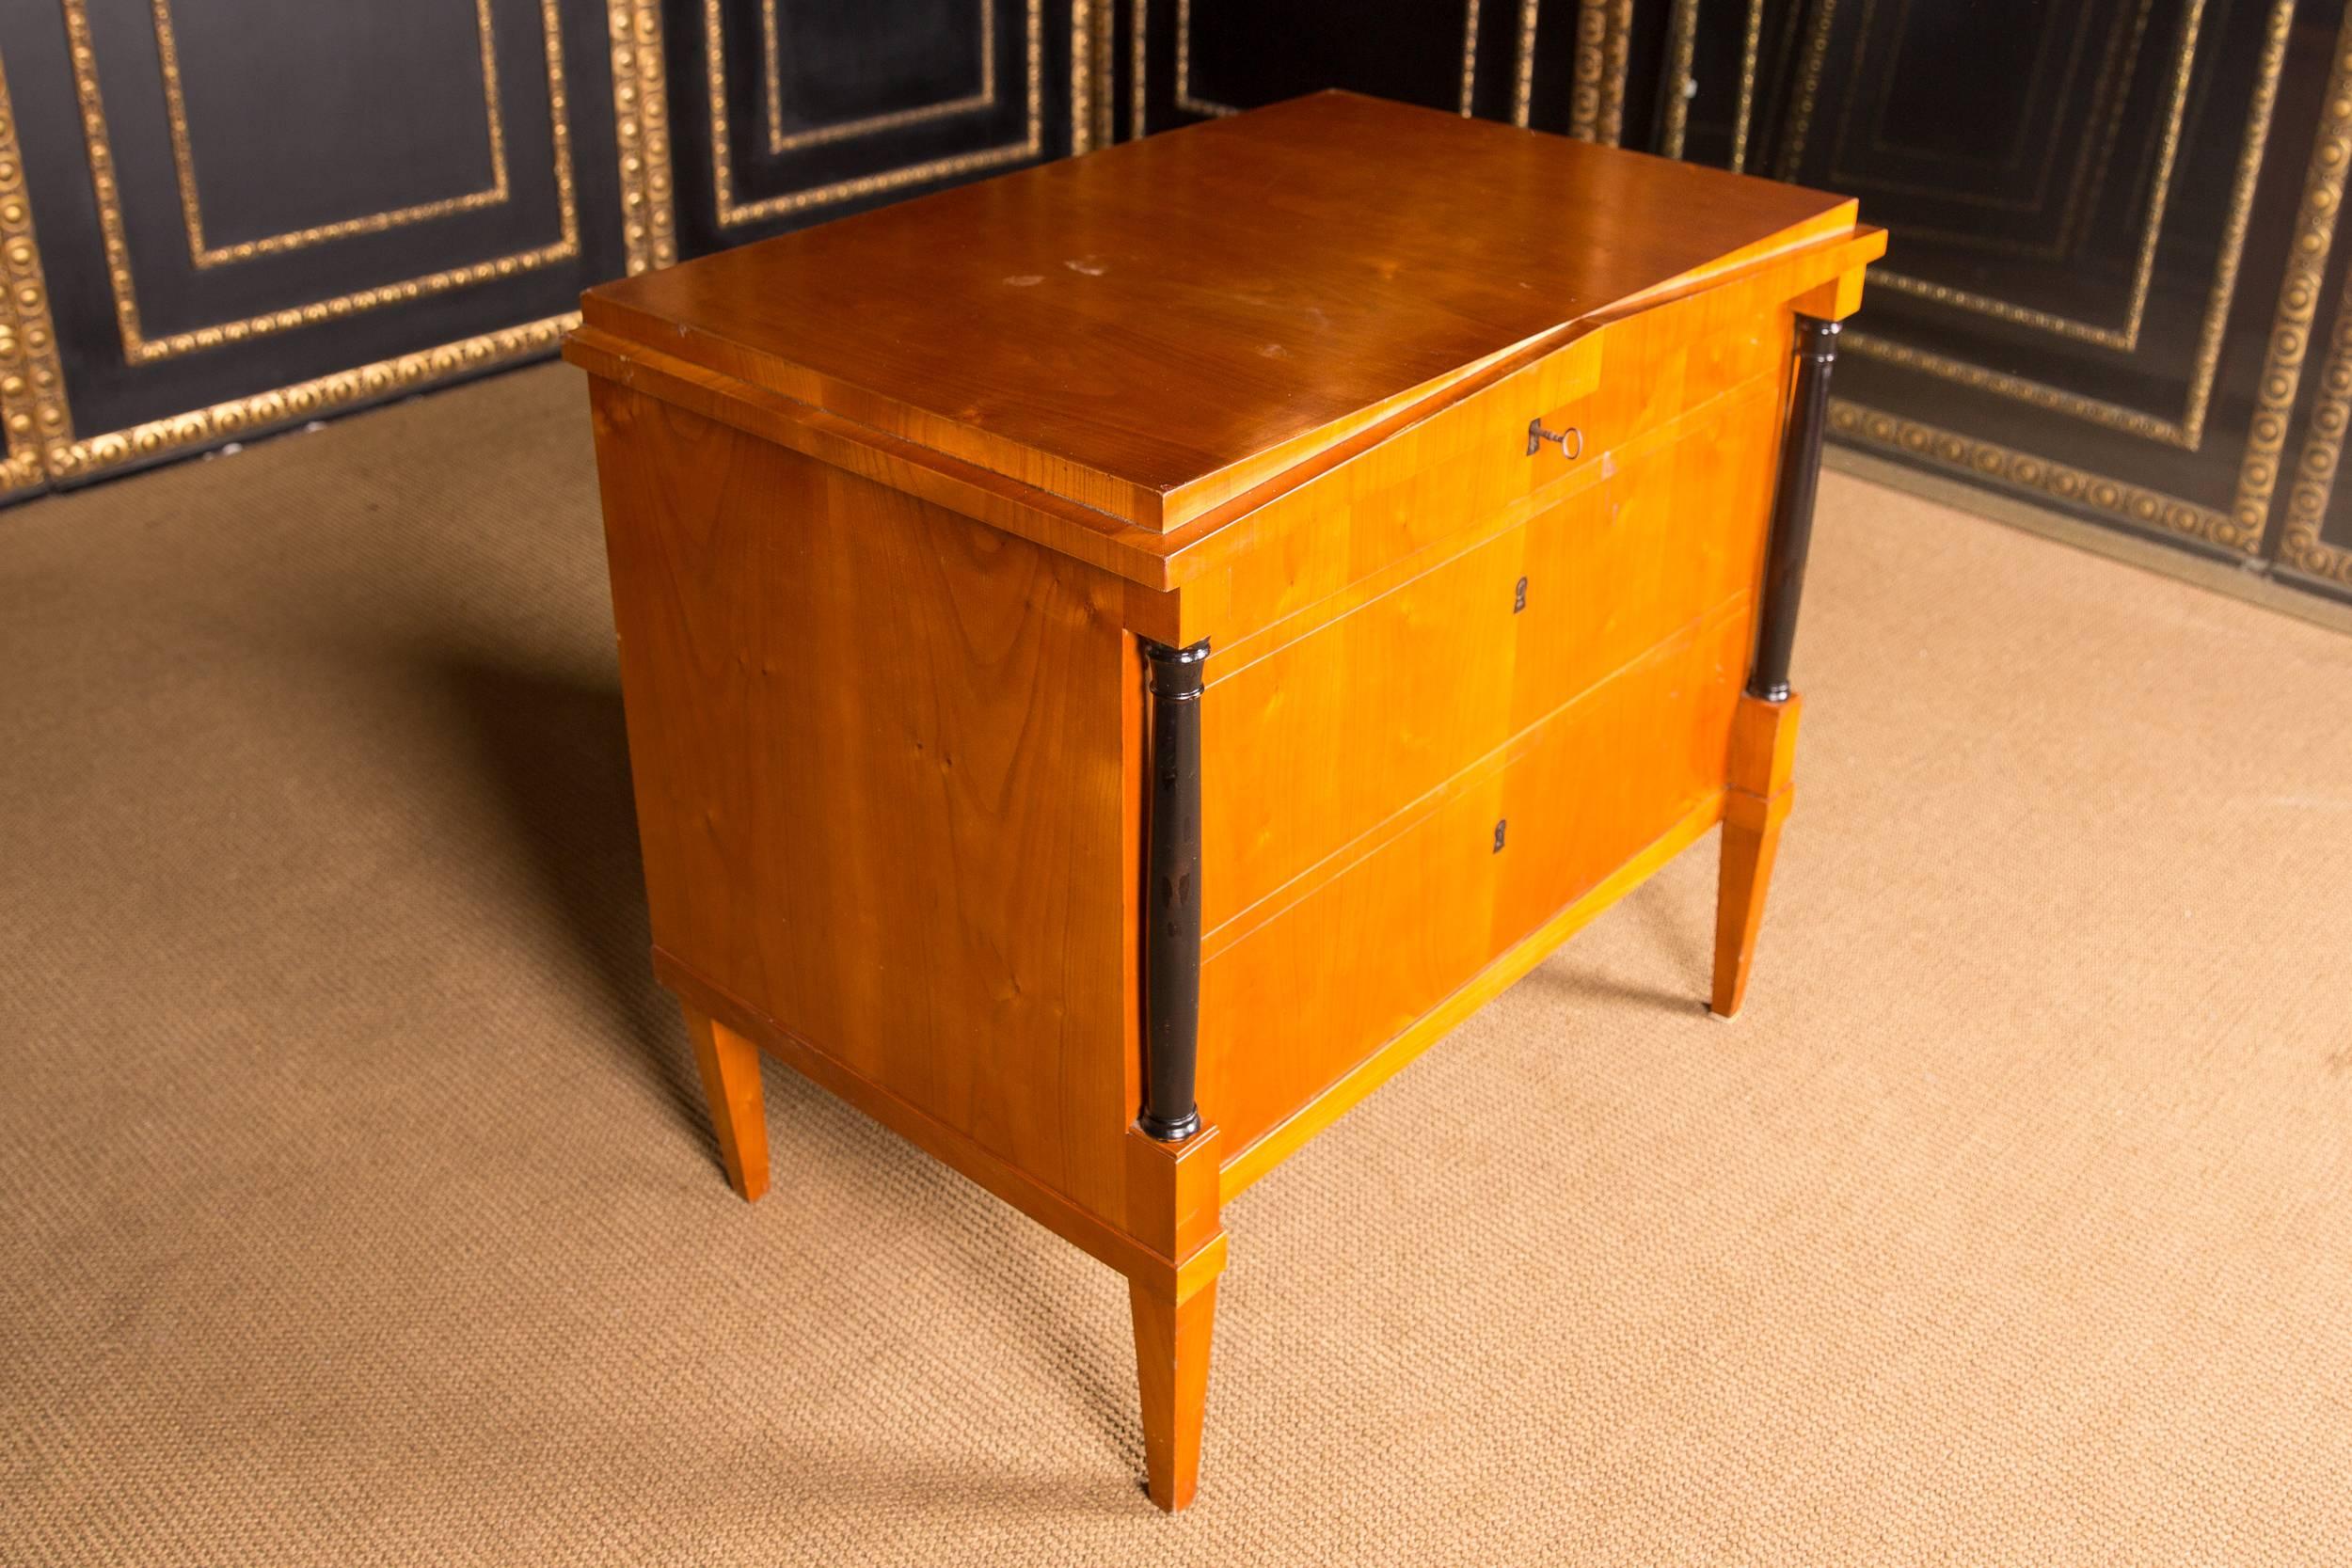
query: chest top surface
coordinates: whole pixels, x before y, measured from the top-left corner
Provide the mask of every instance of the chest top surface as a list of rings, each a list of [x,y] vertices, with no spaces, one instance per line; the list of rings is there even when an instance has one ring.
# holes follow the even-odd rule
[[[1328,92],[923,198],[603,286],[584,299],[585,325],[971,462],[1149,529],[1170,529],[1354,431],[1433,398],[1506,354],[1740,262],[1852,230],[1853,203],[1818,192],[1345,93]]]

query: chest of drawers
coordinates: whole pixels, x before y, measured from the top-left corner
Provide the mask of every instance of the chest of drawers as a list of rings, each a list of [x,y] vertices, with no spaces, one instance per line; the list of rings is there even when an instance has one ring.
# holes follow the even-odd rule
[[[730,1180],[749,1198],[768,1180],[757,1055],[776,1055],[1127,1276],[1153,1499],[1181,1508],[1195,1489],[1216,1284],[1228,1255],[1219,1207],[1645,876],[1722,822],[1715,1007],[1739,1006],[1788,789],[1797,703],[1786,680],[1834,338],[1883,242],[1841,198],[1351,96],[1329,93],[890,208],[593,291],[566,354],[589,374],[657,972],[682,1001]]]

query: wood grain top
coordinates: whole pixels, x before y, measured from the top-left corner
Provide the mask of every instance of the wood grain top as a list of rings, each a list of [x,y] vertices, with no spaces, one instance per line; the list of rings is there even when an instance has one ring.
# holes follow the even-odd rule
[[[637,341],[984,467],[1145,528],[1169,530],[1376,421],[1444,398],[1448,388],[1540,340],[1572,338],[1595,318],[1760,256],[1851,233],[1854,203],[1818,192],[1346,93],[1327,92],[916,199],[596,288],[582,302],[589,329]]]

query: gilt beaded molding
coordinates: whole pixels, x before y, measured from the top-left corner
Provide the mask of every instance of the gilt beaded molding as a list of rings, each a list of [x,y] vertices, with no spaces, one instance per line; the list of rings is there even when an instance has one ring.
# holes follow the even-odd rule
[[[5,278],[6,297],[0,300],[0,423],[6,424],[5,461],[0,463],[0,496],[40,486],[49,476],[48,451],[72,436],[46,283],[35,235],[5,71],[0,68],[0,278]]]
[[[244,341],[255,337],[312,325],[388,306],[442,293],[576,258],[580,245],[558,0],[540,0],[552,136],[552,160],[559,201],[559,237],[549,245],[232,321],[150,339],[142,328],[130,252],[85,0],[61,0],[88,165],[124,356],[129,364],[141,365]]]
[[[0,461],[0,495],[98,476],[211,444],[551,353],[580,318],[569,311],[373,362],[112,432],[77,437],[71,415],[4,69],[0,69],[0,275],[8,291],[0,302],[0,423],[6,427],[5,461]],[[609,0],[608,12],[627,267],[632,274],[676,261],[671,151],[659,0]],[[555,125],[567,149],[568,126],[559,90]],[[569,210],[570,174],[567,152],[560,176]],[[542,0],[543,18],[553,14],[555,0]]]

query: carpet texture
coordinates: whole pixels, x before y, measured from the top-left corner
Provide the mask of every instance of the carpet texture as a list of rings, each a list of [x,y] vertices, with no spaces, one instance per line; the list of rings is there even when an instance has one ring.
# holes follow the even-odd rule
[[[2352,640],[1838,476],[1826,478],[1797,668],[1808,700],[1792,817],[1746,1014],[1729,1025],[1705,1015],[1715,847],[1706,840],[1232,1207],[1200,1502],[1172,1520],[1145,1502],[1124,1290],[1111,1274],[771,1063],[774,1192],[747,1209],[723,1184],[678,1019],[650,980],[581,380],[551,365],[0,516],[0,1560],[12,1565],[1398,1563],[2314,1565],[2352,1561],[2352,1044],[2344,981],[2352,914]]]

